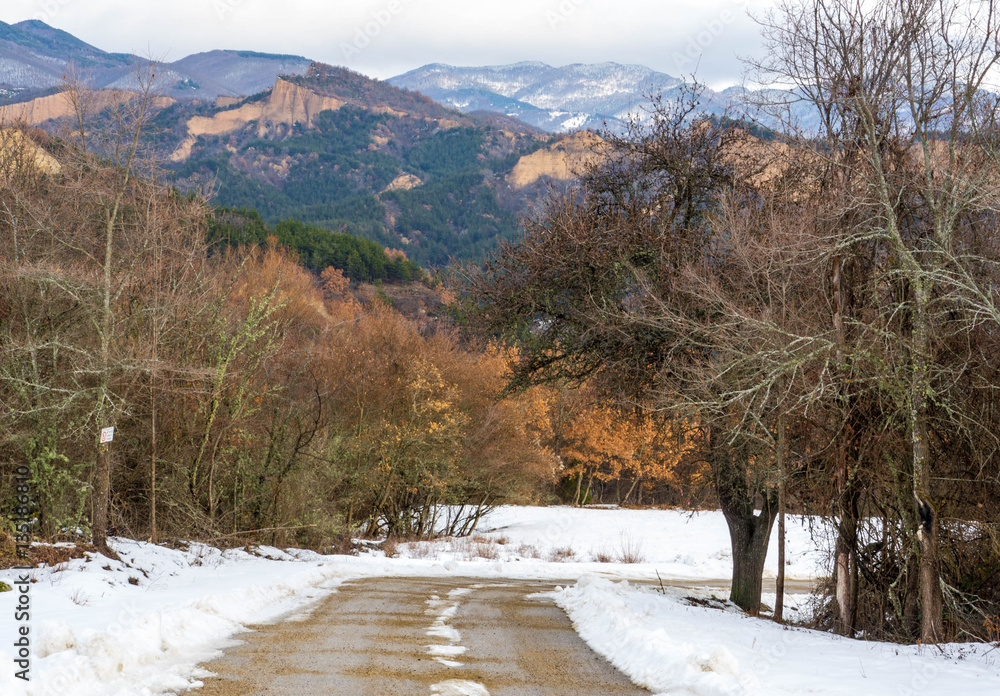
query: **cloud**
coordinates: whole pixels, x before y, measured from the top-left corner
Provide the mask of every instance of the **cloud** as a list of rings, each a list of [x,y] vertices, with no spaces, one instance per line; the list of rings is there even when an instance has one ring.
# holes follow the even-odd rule
[[[2,20],[10,22],[37,17],[105,50],[148,52],[175,60],[191,53],[219,48],[234,48],[303,55],[384,78],[432,62],[477,65],[539,60],[558,65],[608,61],[643,64],[670,74],[688,74],[697,66],[699,78],[712,84],[734,83],[740,78],[742,68],[737,56],[756,52],[759,42],[756,26],[746,13],[749,6],[760,10],[768,0],[705,0],[696,4],[674,0],[482,0],[474,4],[463,0],[285,0],[173,0],[170,4],[153,0],[5,0]]]

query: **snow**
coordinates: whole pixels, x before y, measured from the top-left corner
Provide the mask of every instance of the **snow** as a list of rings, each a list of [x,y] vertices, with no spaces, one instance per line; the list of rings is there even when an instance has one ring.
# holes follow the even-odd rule
[[[651,589],[598,578],[586,578],[575,586],[549,594],[566,610],[583,640],[638,684],[658,693],[706,696],[825,694],[829,696],[990,695],[1000,694],[1000,657],[990,645],[951,645],[938,649],[851,640],[815,631],[785,628],[767,620],[746,617],[730,606],[728,611],[687,605],[675,590],[662,595]]]
[[[479,683],[462,680],[449,680],[431,686],[432,693],[442,696],[489,696],[489,692]]]
[[[360,556],[325,556],[307,551],[266,547],[222,551],[196,543],[177,550],[124,539],[112,540],[121,562],[96,555],[30,571],[32,667],[30,684],[14,678],[12,639],[20,625],[13,619],[18,592],[0,592],[0,680],[0,694],[14,696],[147,696],[183,690],[207,675],[199,665],[215,656],[251,625],[280,620],[300,620],[344,581],[375,576],[455,577],[456,589],[427,599],[426,655],[447,665],[464,659],[461,635],[450,622],[471,586],[463,579],[547,579],[566,587],[551,595],[568,613],[582,637],[638,683],[677,694],[756,694],[763,684],[779,693],[854,694],[971,694],[1000,693],[1000,651],[969,645],[947,646],[945,654],[915,648],[845,640],[823,633],[783,629],[770,622],[746,618],[734,610],[685,606],[682,596],[726,596],[731,556],[725,522],[718,512],[547,507],[503,507],[486,516],[473,538],[399,544],[392,559],[376,548]],[[806,518],[788,519],[788,612],[806,611],[812,582],[823,573]],[[474,682],[449,681],[434,685],[440,694],[482,694],[486,687]],[[773,547],[764,574],[773,579],[777,564]],[[15,585],[20,573],[0,570],[0,579]],[[667,595],[652,591],[662,578]]]
[[[731,575],[731,553],[728,528],[721,514],[715,511],[695,512],[679,510],[554,507],[508,507],[494,509],[480,524],[479,531],[470,539],[410,543],[400,546],[400,555],[410,559],[433,557],[437,561],[456,563],[467,575],[479,575],[492,569],[495,574],[517,573],[516,577],[569,579],[589,573],[640,580],[654,581],[659,577],[690,581],[729,579]],[[807,582],[822,575],[822,558],[810,533],[811,518],[789,516],[786,527],[786,580]],[[777,546],[772,543],[766,560],[764,576],[772,580],[777,574]],[[478,552],[495,556],[484,570],[482,560],[471,560]],[[640,563],[621,562],[622,557],[629,555]],[[511,563],[517,563],[516,569],[506,568]]]
[[[30,684],[14,678],[12,669],[0,670],[0,694],[96,696],[157,693],[189,686],[192,677],[201,673],[196,664],[212,657],[225,640],[249,624],[270,621],[328,593],[344,574],[327,558],[299,550],[293,555],[264,547],[256,551],[275,560],[238,550],[223,551],[195,543],[182,551],[121,539],[112,542],[123,562],[116,562],[97,554],[53,567],[24,572],[4,571],[0,577],[10,583],[26,574],[30,580],[32,659]],[[0,593],[0,636],[15,636],[14,608],[17,592]],[[10,640],[0,644],[0,663],[11,666]]]
[[[565,132],[569,132],[581,128],[586,124],[590,117],[590,115],[581,113],[573,116],[570,118],[563,121],[560,126],[560,131]]]

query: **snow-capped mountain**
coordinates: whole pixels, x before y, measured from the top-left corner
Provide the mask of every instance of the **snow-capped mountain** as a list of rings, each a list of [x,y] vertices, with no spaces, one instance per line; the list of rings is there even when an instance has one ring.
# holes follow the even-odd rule
[[[585,128],[600,128],[606,125],[613,130],[621,130],[631,114],[641,116],[651,94],[662,93],[668,100],[684,83],[680,79],[644,66],[614,63],[582,64],[555,67],[539,62],[522,62],[509,65],[477,67],[459,67],[437,63],[422,67],[389,80],[393,85],[419,91],[435,100],[464,111],[484,110],[502,112],[549,131],[564,132]],[[730,103],[725,96],[708,91],[703,106],[708,112],[721,113]]]
[[[87,43],[64,31],[52,27],[38,20],[29,20],[15,24],[0,23],[0,100],[22,98],[62,86],[72,63],[78,76],[89,86],[96,88],[127,88],[132,86],[135,61],[142,63],[145,59],[125,54],[108,53]],[[217,50],[193,55],[163,66],[160,70],[158,81],[164,94],[178,98],[214,99],[219,96],[250,95],[269,88],[278,75],[304,74],[312,61],[299,56],[266,54],[248,51]]]

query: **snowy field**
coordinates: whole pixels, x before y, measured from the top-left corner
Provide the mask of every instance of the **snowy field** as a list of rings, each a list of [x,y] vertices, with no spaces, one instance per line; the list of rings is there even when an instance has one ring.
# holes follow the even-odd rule
[[[557,507],[503,507],[489,514],[473,537],[446,542],[424,542],[401,545],[398,552],[401,557],[412,558],[431,557],[437,559],[460,561],[479,555],[500,562],[515,562],[518,567],[501,572],[520,571],[522,577],[574,578],[588,572],[622,578],[655,581],[658,576],[680,580],[730,579],[731,573],[731,554],[728,530],[721,513],[671,510],[645,510]],[[806,519],[789,517],[786,532],[786,578],[809,581],[822,573]],[[774,579],[777,569],[777,545],[771,544],[764,577]]]
[[[310,552],[263,547],[222,551],[197,544],[178,551],[124,539],[113,542],[121,563],[97,555],[30,572],[31,683],[15,679],[13,640],[20,625],[13,617],[20,592],[0,592],[0,694],[16,696],[124,696],[172,693],[198,683],[200,667],[249,625],[300,615],[347,580],[375,576],[419,576],[553,579],[562,586],[550,596],[566,610],[583,639],[635,681],[657,693],[704,695],[780,694],[935,695],[1000,693],[1000,651],[987,646],[959,645],[922,649],[847,640],[812,631],[784,629],[766,620],[746,618],[730,607],[708,608],[686,604],[684,596],[723,597],[731,566],[728,535],[721,514],[642,510],[507,507],[493,512],[473,538],[406,544],[357,556],[323,556]],[[789,522],[787,571],[793,593],[785,601],[793,608],[806,605],[809,583],[820,573],[806,521],[794,519]],[[0,570],[0,579],[17,587],[18,573]],[[765,574],[772,579],[777,566],[773,547]],[[658,573],[667,587],[666,595],[653,590]]]

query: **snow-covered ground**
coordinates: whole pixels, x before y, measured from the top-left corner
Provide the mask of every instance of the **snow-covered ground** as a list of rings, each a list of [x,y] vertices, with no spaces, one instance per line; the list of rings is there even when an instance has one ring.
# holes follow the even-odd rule
[[[440,576],[495,578],[549,578],[566,586],[551,595],[568,613],[583,638],[637,682],[657,692],[677,694],[802,694],[1000,694],[1000,650],[989,653],[989,646],[949,646],[945,652],[851,641],[816,632],[783,629],[767,621],[747,618],[732,610],[684,605],[683,595],[726,596],[721,584],[730,574],[729,538],[721,514],[642,510],[506,507],[491,513],[473,538],[397,545],[389,559],[378,549],[361,556],[329,556],[264,547],[221,551],[195,543],[179,551],[128,540],[114,541],[121,563],[97,555],[29,572],[31,683],[14,678],[14,638],[25,623],[14,620],[19,591],[0,594],[0,694],[15,696],[124,696],[166,693],[188,687],[204,674],[197,665],[212,657],[248,625],[295,616],[351,579],[375,576]],[[806,521],[794,518],[789,522],[787,571],[794,592],[785,600],[793,609],[807,602],[808,583],[821,572]],[[688,589],[657,593],[647,584],[659,575],[665,584],[682,583]],[[0,579],[18,587],[19,572],[0,571]],[[773,548],[765,572],[772,578],[777,566]]]
[[[492,512],[480,525],[480,530],[471,539],[413,543],[400,546],[398,555],[409,558],[431,557],[459,561],[480,554],[499,562],[513,562],[522,577],[574,578],[589,572],[612,576],[656,581],[657,576],[682,580],[730,579],[731,573],[731,554],[728,530],[721,513],[672,510],[649,510],[558,507],[502,507]],[[808,518],[789,517],[786,532],[786,577],[808,582],[822,574],[821,557],[811,536]],[[777,544],[771,544],[765,568],[765,578],[774,578],[777,570]]]
[[[768,620],[746,617],[730,607],[725,610],[691,605],[683,601],[679,592],[668,590],[667,594],[598,578],[585,578],[574,586],[550,594],[565,609],[586,642],[637,683],[659,694],[694,694],[700,696],[734,696],[739,695],[798,696],[805,693],[835,696],[992,696],[1000,693],[1000,651],[987,645],[950,645],[937,648],[857,641],[809,630],[782,627]]]

